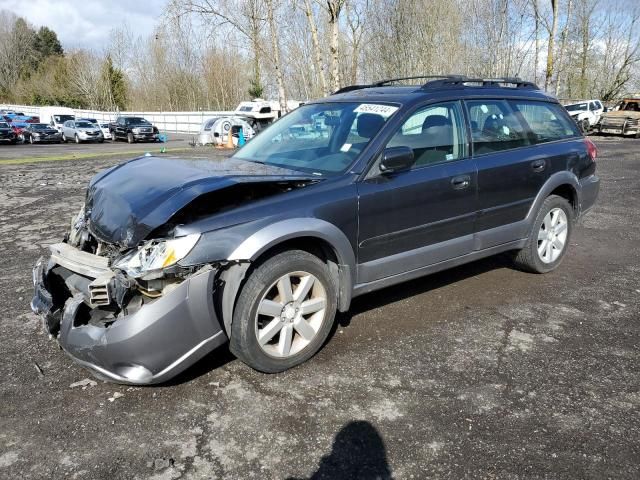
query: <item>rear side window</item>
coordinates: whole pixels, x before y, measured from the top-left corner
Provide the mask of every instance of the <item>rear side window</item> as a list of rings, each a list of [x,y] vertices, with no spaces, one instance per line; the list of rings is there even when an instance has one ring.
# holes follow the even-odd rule
[[[479,155],[522,147],[531,144],[524,126],[518,119],[511,106],[506,100],[479,100],[466,102],[469,113],[474,151],[474,155]]]
[[[567,117],[562,110],[562,107],[556,104],[542,102],[524,101],[515,101],[511,103],[519,111],[528,125],[529,133],[532,143],[536,144],[559,140],[573,137],[581,135],[574,121]]]

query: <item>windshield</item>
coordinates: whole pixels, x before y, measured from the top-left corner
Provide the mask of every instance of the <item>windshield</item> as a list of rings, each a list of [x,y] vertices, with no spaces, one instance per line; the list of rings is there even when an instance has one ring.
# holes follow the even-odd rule
[[[93,126],[91,123],[84,121],[79,121],[77,122],[76,123],[76,127],[79,128],[94,128],[94,124]]]
[[[276,122],[240,149],[234,156],[235,158],[302,171],[318,175],[329,175],[344,172],[399,107],[382,104],[349,102],[351,103],[330,103],[310,104],[300,107]]]
[[[149,123],[148,121],[143,118],[136,117],[126,118],[126,124],[131,125],[137,124],[144,125],[148,125]]]
[[[50,127],[46,124],[39,123],[41,124],[32,124],[31,127],[32,129],[37,130],[44,130]]]
[[[5,122],[0,122],[0,128],[10,128],[8,124]]]
[[[581,103],[577,104],[569,105],[566,106],[566,110],[570,112],[580,111],[587,110],[588,108],[588,104],[586,103]]]
[[[63,123],[69,120],[74,120],[75,118],[75,116],[71,115],[54,115],[54,117],[53,117],[56,123]]]

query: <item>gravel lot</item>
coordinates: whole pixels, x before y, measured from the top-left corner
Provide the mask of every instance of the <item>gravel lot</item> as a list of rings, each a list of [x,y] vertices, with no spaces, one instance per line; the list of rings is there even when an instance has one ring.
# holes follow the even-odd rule
[[[0,478],[172,479],[221,478],[241,479],[466,478],[640,478],[640,140],[597,137],[602,188],[599,204],[574,232],[569,253],[558,271],[541,277],[513,270],[505,257],[491,258],[356,299],[349,315],[342,315],[332,339],[314,359],[293,371],[269,376],[252,371],[221,349],[166,386],[138,388],[102,383],[72,386],[91,376],[73,363],[43,333],[38,319],[30,312],[31,266],[47,245],[60,239],[81,203],[85,185],[91,175],[117,161],[111,159],[0,166],[0,288],[3,293],[0,334]]]

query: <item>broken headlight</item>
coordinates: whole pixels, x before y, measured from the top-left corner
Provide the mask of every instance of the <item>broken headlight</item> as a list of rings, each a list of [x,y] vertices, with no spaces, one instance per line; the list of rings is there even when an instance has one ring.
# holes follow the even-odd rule
[[[185,236],[172,239],[160,240],[152,240],[147,242],[136,250],[127,254],[115,263],[113,267],[123,270],[132,277],[139,277],[150,271],[159,270],[171,266],[186,256],[192,249],[200,238],[200,234],[192,234]]]

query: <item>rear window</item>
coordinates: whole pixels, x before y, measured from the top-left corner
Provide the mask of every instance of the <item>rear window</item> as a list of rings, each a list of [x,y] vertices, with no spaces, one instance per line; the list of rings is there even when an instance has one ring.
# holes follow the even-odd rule
[[[467,102],[471,126],[474,154],[479,155],[522,147],[531,144],[524,127],[518,119],[510,104],[504,100],[480,100]]]
[[[532,143],[537,144],[569,138],[581,135],[576,123],[571,120],[563,111],[562,107],[556,104],[542,102],[524,101],[513,101],[512,104],[522,115],[528,126],[528,130]]]

